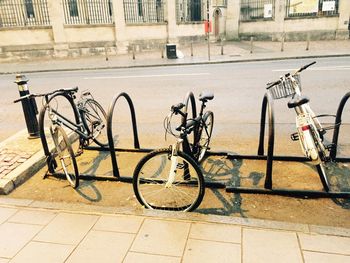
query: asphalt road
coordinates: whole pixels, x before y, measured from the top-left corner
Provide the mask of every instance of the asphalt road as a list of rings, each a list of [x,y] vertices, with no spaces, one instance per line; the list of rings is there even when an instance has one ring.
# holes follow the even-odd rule
[[[122,92],[127,92],[131,97],[135,106],[141,140],[147,141],[145,147],[157,147],[164,138],[163,119],[167,115],[171,105],[182,101],[187,91],[193,91],[196,96],[203,90],[209,90],[215,93],[215,100],[208,102],[208,108],[214,112],[215,116],[214,135],[218,138],[226,138],[246,135],[258,137],[258,124],[260,120],[261,104],[265,91],[265,83],[276,80],[279,76],[312,61],[312,59],[291,60],[239,63],[161,67],[132,68],[126,69],[34,73],[25,75],[30,79],[29,85],[31,93],[41,93],[51,91],[55,89],[79,86],[80,90],[89,90],[94,96],[107,110],[114,96]],[[302,73],[302,83],[304,94],[310,98],[313,110],[319,114],[324,113],[335,114],[340,101],[344,94],[350,91],[350,62],[347,58],[330,58],[316,59],[317,64]],[[12,103],[18,97],[17,85],[13,83],[15,75],[0,75],[0,141],[25,127],[21,105]],[[295,118],[294,112],[286,107],[287,100],[279,100],[274,103],[276,123],[280,125],[281,132],[289,133],[289,127],[293,127]],[[128,123],[130,119],[125,102],[121,102],[115,113],[116,133],[122,133],[121,137],[128,139],[132,137]],[[350,114],[345,114],[343,122],[350,123]],[[38,101],[39,107],[42,102]]]

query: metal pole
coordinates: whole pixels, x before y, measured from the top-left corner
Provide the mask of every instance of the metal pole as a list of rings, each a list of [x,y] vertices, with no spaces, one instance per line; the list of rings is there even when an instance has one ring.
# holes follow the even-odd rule
[[[193,41],[191,41],[191,57],[193,57]]]
[[[221,38],[221,55],[224,55],[224,48],[223,41]]]
[[[24,115],[28,132],[29,134],[28,138],[31,139],[39,138],[39,125],[36,116],[37,112],[38,114],[37,107],[34,97],[30,99],[25,99],[21,101]],[[24,76],[26,75],[17,74],[15,82],[18,86],[20,97],[22,97],[30,94],[27,84],[29,80]]]
[[[208,50],[208,59],[210,62],[210,33],[209,35],[210,23],[209,25],[210,21],[209,6],[209,0],[207,0],[207,34]]]
[[[250,37],[250,52],[252,55],[253,51],[253,37]]]
[[[306,49],[308,52],[310,45],[310,33],[307,33],[307,44]]]

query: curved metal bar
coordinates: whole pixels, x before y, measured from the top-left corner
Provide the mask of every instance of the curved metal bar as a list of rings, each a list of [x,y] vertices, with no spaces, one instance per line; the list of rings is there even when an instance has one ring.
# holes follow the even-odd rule
[[[196,106],[195,98],[193,92],[189,91],[186,95],[184,99],[185,109],[186,114],[188,110],[188,105],[190,100],[191,101],[192,113],[192,117],[193,119],[197,117],[197,113]],[[185,117],[182,117],[182,122],[184,125],[187,120],[186,121]]]
[[[265,130],[266,112],[268,107],[269,130],[267,157],[267,162],[265,182],[264,187],[267,189],[272,189],[272,172],[273,164],[274,142],[274,118],[273,101],[271,97],[268,93],[265,93],[262,104],[261,118],[260,129],[260,134],[258,150],[258,156],[264,156],[264,142]]]
[[[47,108],[44,104],[40,111],[39,118],[39,127],[40,137],[45,156],[46,156],[46,160],[48,167],[48,169],[50,173],[54,173],[54,171],[50,165],[49,165],[51,161],[51,154],[48,146],[46,137],[45,132],[44,121],[45,115]],[[77,108],[72,97],[64,93],[55,93],[54,95],[49,98],[48,103],[50,103],[50,101],[56,97],[61,96],[68,100],[68,101],[72,107],[75,118],[76,123],[79,124],[80,122],[79,113]]]
[[[265,186],[266,189],[272,189],[272,171],[273,165],[274,145],[274,140],[275,136],[274,131],[275,130],[274,119],[273,99],[271,97],[267,92],[265,96],[268,105],[269,123],[269,132],[268,143],[267,164]]]
[[[350,97],[350,92],[347,92],[343,97],[339,105],[336,116],[335,123],[335,128],[334,130],[332,144],[333,146],[330,152],[330,156],[331,160],[335,160],[336,158],[337,150],[337,146],[339,134],[340,129],[343,110],[346,104],[346,103]]]
[[[115,105],[120,97],[124,97],[127,101],[130,109],[132,124],[133,128],[134,142],[134,148],[136,149],[140,149],[140,146],[138,136],[136,118],[134,107],[132,101],[130,97],[127,93],[123,92],[114,97],[111,104],[110,105],[107,116],[107,132],[109,148],[111,156],[112,165],[113,171],[113,175],[118,178],[120,178],[119,170],[118,168],[114,145],[112,130],[112,122]]]

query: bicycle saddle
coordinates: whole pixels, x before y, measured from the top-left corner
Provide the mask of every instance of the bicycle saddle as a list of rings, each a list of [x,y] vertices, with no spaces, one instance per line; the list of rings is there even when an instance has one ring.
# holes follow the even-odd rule
[[[305,96],[300,96],[296,95],[295,97],[291,99],[288,103],[288,108],[294,108],[298,106],[300,106],[304,104],[309,102],[309,99]]]
[[[203,91],[205,92],[201,92],[199,96],[199,100],[203,102],[207,102],[208,100],[212,100],[214,98],[214,94],[211,92]]]

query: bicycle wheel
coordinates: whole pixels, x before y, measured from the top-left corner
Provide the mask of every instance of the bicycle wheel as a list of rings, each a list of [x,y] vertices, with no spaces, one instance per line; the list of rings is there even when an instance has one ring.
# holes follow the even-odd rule
[[[212,133],[214,121],[214,116],[213,112],[209,111],[207,111],[203,116],[203,123],[200,125],[202,126],[199,130],[199,134],[198,138],[199,138],[198,144],[198,148],[197,152],[196,157],[199,163],[203,160],[206,153],[209,147],[209,145]]]
[[[62,169],[68,181],[73,188],[77,188],[79,184],[79,174],[75,156],[70,143],[66,134],[62,127],[56,125],[50,127],[50,131],[55,145],[55,150],[56,154],[59,159],[58,163],[58,168]]]
[[[107,128],[106,113],[101,105],[96,101],[92,99],[87,99],[84,104],[83,109],[82,119],[85,126],[88,132],[88,133],[92,135],[92,140],[97,144],[101,146],[108,146]]]
[[[170,149],[161,149],[152,152],[142,158],[135,169],[133,176],[133,188],[138,201],[147,208],[153,209],[179,211],[192,211],[199,206],[203,198],[205,190],[203,174],[194,160],[186,154],[182,152],[178,152],[176,169],[172,183],[168,184],[172,162]]]

